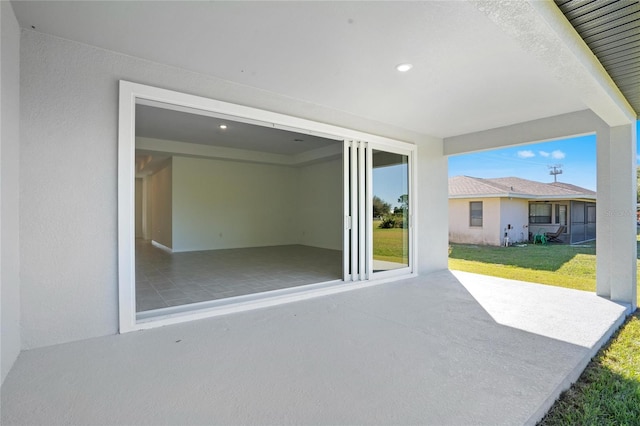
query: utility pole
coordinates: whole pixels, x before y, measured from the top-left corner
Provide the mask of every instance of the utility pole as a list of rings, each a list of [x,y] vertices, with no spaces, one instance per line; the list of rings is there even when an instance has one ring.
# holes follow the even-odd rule
[[[561,164],[556,164],[554,165],[549,165],[548,167],[550,170],[549,174],[554,176],[554,183],[558,182],[557,181],[557,175],[562,174],[563,172],[561,168],[564,166]]]

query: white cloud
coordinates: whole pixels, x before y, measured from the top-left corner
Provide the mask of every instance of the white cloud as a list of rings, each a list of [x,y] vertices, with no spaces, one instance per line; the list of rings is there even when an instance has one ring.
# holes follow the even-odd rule
[[[535,154],[530,150],[524,150],[522,151],[518,151],[517,156],[520,158],[530,158],[535,157]]]
[[[551,157],[554,159],[561,160],[559,159],[564,159],[566,155],[565,154],[565,153],[559,150],[555,150],[551,153]]]
[[[549,152],[543,151],[539,151],[539,155],[541,155],[543,157],[549,157],[551,154]]]

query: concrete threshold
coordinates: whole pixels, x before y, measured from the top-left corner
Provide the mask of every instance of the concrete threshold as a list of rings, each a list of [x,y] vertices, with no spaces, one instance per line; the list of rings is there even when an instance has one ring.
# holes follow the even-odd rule
[[[287,304],[120,335],[102,337],[22,352],[2,387],[1,424],[109,424],[172,425],[213,424],[379,424],[496,425],[535,424],[564,388],[577,378],[589,360],[626,317],[628,308],[585,292],[455,272],[443,271],[413,278]]]

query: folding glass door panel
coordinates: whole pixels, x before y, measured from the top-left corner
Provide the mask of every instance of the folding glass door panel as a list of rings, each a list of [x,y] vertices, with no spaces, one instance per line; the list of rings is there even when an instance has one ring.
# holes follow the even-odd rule
[[[360,141],[345,141],[344,156],[344,200],[345,222],[344,251],[344,281],[362,281],[378,276],[391,275],[412,272],[412,248],[411,199],[411,152],[387,147],[380,147],[374,144]]]
[[[366,178],[368,150],[367,143],[358,141],[346,141],[344,154],[345,188],[344,206],[345,216],[344,257],[344,281],[357,281],[369,279],[369,265],[367,261],[367,220],[367,195],[369,186]]]
[[[371,202],[372,236],[372,263],[373,273],[409,267],[409,220],[409,156],[397,153],[373,149],[372,156],[371,176],[372,190]]]

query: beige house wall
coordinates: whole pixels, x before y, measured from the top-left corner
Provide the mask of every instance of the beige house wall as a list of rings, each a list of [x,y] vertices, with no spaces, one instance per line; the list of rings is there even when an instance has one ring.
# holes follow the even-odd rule
[[[500,245],[502,233],[501,228],[501,216],[500,199],[496,198],[490,199],[479,199],[449,199],[449,242],[467,244]],[[483,201],[483,223],[482,227],[474,226],[470,226],[470,202]]]
[[[524,242],[528,240],[528,234],[529,230],[528,221],[528,200],[520,199],[511,199],[504,198],[498,199],[500,202],[500,228],[502,232],[502,237],[506,233],[511,243],[518,242]]]

